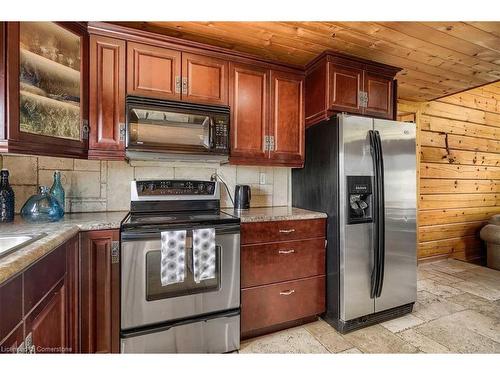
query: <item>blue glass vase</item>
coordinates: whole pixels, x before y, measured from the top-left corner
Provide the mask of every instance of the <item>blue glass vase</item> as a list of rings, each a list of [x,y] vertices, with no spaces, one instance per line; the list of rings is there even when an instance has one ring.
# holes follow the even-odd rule
[[[26,220],[32,222],[51,222],[60,220],[64,216],[64,211],[59,202],[55,197],[50,194],[48,186],[39,186],[39,194],[31,196],[22,207],[21,212],[21,216]]]
[[[59,171],[55,171],[54,174],[54,181],[52,186],[50,189],[50,194],[56,198],[59,202],[64,212],[65,210],[65,192],[61,182],[61,175]]]

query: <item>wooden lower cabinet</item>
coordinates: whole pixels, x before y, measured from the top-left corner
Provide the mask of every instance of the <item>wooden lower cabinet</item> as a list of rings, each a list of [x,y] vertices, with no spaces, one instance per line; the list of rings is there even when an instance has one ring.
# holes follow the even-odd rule
[[[77,265],[78,245],[77,238],[73,238],[43,257],[13,279],[6,282],[0,286],[0,353],[26,352],[37,353],[69,353],[78,352],[79,330]]]
[[[113,255],[113,246],[118,246],[119,236],[119,230],[104,230],[100,231],[82,232],[80,236],[81,264],[81,351],[85,353],[119,353],[119,329],[120,325],[119,294],[120,290],[119,279],[119,263]]]
[[[25,343],[27,351],[31,353],[43,353],[50,354],[67,352],[69,347],[69,332],[68,325],[69,319],[68,308],[66,297],[66,281],[64,277],[57,284],[42,300],[25,319],[25,329],[26,335]]]
[[[269,222],[247,223],[242,224],[241,235],[241,337],[247,338],[289,327],[311,319],[324,312],[325,308],[325,238],[326,219],[313,219],[311,220],[289,220]]]

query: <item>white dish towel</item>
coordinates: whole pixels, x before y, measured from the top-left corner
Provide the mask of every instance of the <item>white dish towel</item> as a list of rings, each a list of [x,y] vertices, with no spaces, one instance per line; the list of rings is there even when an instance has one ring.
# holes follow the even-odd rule
[[[215,232],[215,228],[206,228],[202,229],[197,229],[193,230],[193,266],[194,280],[197,284],[204,280],[215,278],[216,266],[216,255]]]
[[[186,230],[179,230],[177,231],[171,231],[161,232],[161,282],[162,286],[183,282],[185,277],[185,264]]]

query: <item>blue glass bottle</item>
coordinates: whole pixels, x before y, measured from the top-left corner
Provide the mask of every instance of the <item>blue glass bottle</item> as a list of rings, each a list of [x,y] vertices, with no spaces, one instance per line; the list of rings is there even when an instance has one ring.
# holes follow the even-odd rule
[[[54,174],[54,181],[52,186],[50,190],[50,194],[54,196],[59,202],[63,210],[65,210],[65,192],[63,187],[61,183],[61,175],[59,171],[55,171]]]
[[[9,178],[9,173],[7,169],[2,169],[0,173],[0,222],[12,222],[14,219],[15,195],[13,190],[9,183],[8,176]]]
[[[50,222],[59,220],[64,216],[64,211],[56,198],[50,194],[48,186],[39,186],[39,194],[31,196],[24,204],[21,210],[21,215],[25,220],[33,222]]]

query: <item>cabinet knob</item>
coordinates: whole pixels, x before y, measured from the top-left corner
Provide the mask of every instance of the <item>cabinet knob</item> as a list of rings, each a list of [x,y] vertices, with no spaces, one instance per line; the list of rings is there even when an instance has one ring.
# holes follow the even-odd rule
[[[287,250],[279,250],[278,253],[281,254],[290,254],[295,253],[295,250],[294,249],[291,249]]]
[[[188,82],[187,77],[183,77],[182,80],[182,94],[185,95],[188,93]]]
[[[119,126],[119,138],[120,142],[124,142],[125,141],[126,133],[126,127],[124,123],[120,123]]]
[[[289,289],[291,290],[282,291],[281,290],[280,295],[287,296],[291,295],[291,294],[295,293],[295,290],[293,289]]]
[[[293,229],[281,229],[280,228],[279,233],[288,234],[295,232],[295,229],[291,228]]]

